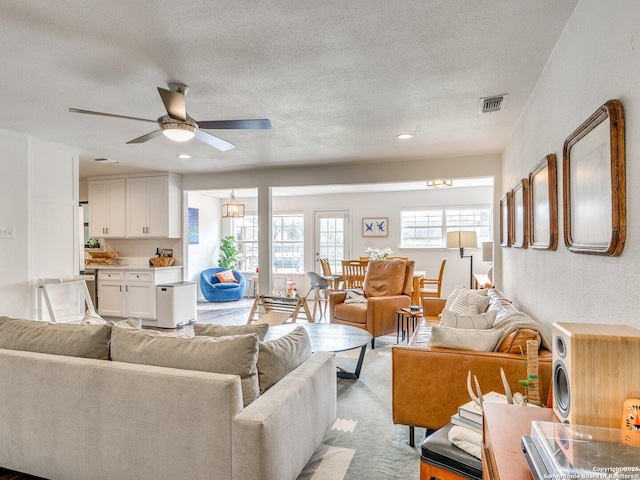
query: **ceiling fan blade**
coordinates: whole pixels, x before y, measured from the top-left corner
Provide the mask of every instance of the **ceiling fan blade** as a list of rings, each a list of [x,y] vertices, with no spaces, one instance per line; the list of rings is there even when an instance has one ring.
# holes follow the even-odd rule
[[[135,117],[119,115],[92,111],[73,108],[69,108],[69,112],[76,113],[87,114],[101,116],[116,118],[148,122],[157,123],[157,121],[155,120],[146,119]]]
[[[267,119],[248,119],[244,120],[231,120],[209,121],[205,121],[197,122],[199,128],[208,129],[271,129],[271,122]]]
[[[169,116],[175,120],[186,121],[186,103],[184,94],[159,87],[157,87],[159,93]]]
[[[237,146],[233,144],[217,137],[201,130],[196,130],[195,135],[197,139],[214,147],[222,151],[227,151],[232,149]]]
[[[127,142],[125,143],[130,144],[132,144],[143,143],[156,137],[162,135],[162,130],[157,130]]]

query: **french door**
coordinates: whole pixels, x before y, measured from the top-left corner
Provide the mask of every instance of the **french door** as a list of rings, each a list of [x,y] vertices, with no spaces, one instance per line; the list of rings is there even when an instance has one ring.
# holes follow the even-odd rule
[[[315,211],[315,230],[314,241],[315,263],[315,271],[321,273],[320,259],[328,257],[333,275],[341,273],[342,267],[341,260],[349,258],[350,250],[350,233],[349,211],[345,210],[337,211]]]

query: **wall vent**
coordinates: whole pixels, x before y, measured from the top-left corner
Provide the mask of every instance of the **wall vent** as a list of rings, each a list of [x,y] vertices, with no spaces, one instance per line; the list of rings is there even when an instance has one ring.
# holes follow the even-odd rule
[[[96,158],[95,161],[100,163],[103,164],[114,164],[119,163],[118,161],[105,158]]]
[[[506,94],[489,97],[481,98],[480,101],[479,113],[491,113],[499,111],[504,109],[508,95]]]

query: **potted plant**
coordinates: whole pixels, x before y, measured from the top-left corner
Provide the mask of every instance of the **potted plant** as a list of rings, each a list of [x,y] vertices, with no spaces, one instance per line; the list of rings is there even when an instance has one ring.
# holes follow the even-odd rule
[[[237,264],[237,258],[241,251],[237,248],[234,235],[229,235],[221,239],[220,252],[218,263],[219,267],[231,269],[235,269]]]

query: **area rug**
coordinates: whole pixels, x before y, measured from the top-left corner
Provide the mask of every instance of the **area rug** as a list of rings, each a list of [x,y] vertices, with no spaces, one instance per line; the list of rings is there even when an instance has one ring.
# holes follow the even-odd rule
[[[238,308],[249,308],[253,305],[254,299],[252,298],[244,298],[236,301],[224,302],[197,301],[197,311],[207,311],[226,310]]]
[[[419,441],[424,435],[424,429],[416,428],[416,447],[410,447],[408,440],[408,426],[393,425],[391,407],[391,348],[396,339],[395,335],[376,338],[376,349],[367,348],[360,378],[356,380],[338,379],[337,421],[297,480],[325,479],[340,480],[373,479],[419,479],[420,454]],[[349,371],[354,371],[359,353],[358,349],[337,354],[336,363]]]

